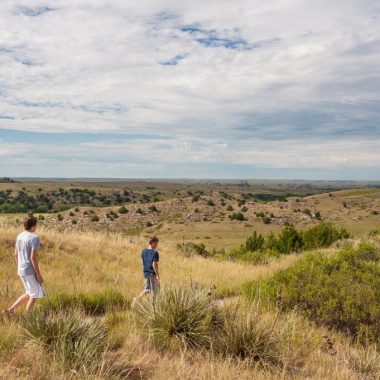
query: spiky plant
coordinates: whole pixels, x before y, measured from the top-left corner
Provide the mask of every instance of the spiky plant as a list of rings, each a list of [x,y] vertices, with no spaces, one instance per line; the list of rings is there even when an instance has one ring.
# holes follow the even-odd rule
[[[147,297],[136,305],[135,309],[138,321],[142,326],[148,330],[150,336],[156,342],[166,346],[182,346],[194,348],[207,347],[210,343],[213,326],[215,311],[212,301],[212,297],[207,289],[199,288],[176,288],[160,292],[156,297]]]

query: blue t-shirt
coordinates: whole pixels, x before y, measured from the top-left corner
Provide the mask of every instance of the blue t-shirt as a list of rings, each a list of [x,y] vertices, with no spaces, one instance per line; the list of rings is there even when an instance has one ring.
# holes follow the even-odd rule
[[[159,262],[159,255],[158,251],[151,249],[146,248],[142,251],[141,258],[142,256],[144,277],[146,277],[151,276],[156,274],[153,267],[153,262]]]

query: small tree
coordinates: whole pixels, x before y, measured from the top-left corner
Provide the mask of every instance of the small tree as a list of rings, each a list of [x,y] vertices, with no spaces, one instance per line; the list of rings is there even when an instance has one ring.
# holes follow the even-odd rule
[[[245,246],[245,250],[248,251],[261,251],[264,245],[264,238],[261,234],[257,234],[257,233],[255,230],[254,232],[246,241]]]
[[[284,228],[279,236],[278,241],[277,248],[279,252],[286,254],[293,252],[298,252],[302,250],[303,242],[302,235],[297,231],[293,225],[289,225]]]
[[[269,232],[271,233],[266,237],[265,242],[265,248],[269,250],[276,250],[277,248],[278,242],[276,237],[273,232]]]

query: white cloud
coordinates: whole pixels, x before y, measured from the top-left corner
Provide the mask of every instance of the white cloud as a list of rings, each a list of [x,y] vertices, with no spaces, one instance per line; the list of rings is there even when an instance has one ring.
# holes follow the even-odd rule
[[[313,167],[317,161],[328,168],[343,165],[379,165],[379,157],[374,149],[378,147],[380,128],[380,112],[376,107],[379,101],[380,25],[380,5],[372,0],[355,1],[323,0],[312,1],[286,0],[269,2],[241,0],[197,0],[190,2],[168,1],[96,0],[17,1],[3,0],[0,4],[0,114],[0,128],[41,132],[120,132],[172,136],[172,142],[160,156],[162,163],[180,161],[189,164],[206,160],[218,163]],[[126,147],[134,152],[135,159],[144,162],[145,139]],[[96,160],[104,156],[88,145],[84,150]],[[59,149],[49,153],[59,158]]]

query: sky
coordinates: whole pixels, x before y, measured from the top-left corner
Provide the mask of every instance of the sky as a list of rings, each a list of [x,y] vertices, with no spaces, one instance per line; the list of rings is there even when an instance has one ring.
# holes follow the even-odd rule
[[[380,180],[380,2],[376,0],[196,0],[189,1],[167,0],[59,0],[49,1],[27,0],[0,0],[0,176],[26,177],[201,178],[279,178],[283,179]]]

